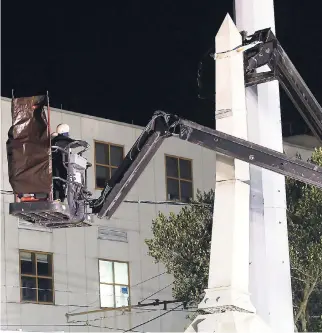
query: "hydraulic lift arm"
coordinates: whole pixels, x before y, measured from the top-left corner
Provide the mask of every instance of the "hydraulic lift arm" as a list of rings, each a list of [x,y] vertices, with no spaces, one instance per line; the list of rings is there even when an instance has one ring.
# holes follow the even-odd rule
[[[157,112],[141,136],[137,141],[115,175],[111,179],[99,199],[92,201],[93,212],[97,213],[100,218],[105,217],[110,218],[118,207],[134,184],[165,138],[172,136],[197,144],[220,153],[281,174],[322,188],[322,168],[310,163],[304,162],[298,159],[290,159],[286,155],[239,138],[208,128],[187,120],[161,112]],[[256,85],[277,79],[317,139],[322,143],[322,109],[281,46],[272,31],[268,28],[256,32],[248,37],[243,32],[243,46],[254,45],[244,52],[245,74],[245,87]],[[265,72],[255,71],[266,64],[271,71]]]
[[[248,37],[244,35],[243,45],[247,45],[258,42],[256,46],[245,51],[245,81],[246,87],[255,85],[277,79],[282,87],[309,127],[318,140],[322,143],[322,108],[309,89],[291,61],[279,42],[270,29],[265,29],[255,32],[253,35]],[[256,73],[256,69],[267,64],[270,70],[267,72]]]
[[[250,142],[195,123],[160,111],[154,114],[153,119],[143,131],[141,135],[125,158],[118,170],[109,181],[100,198],[91,202],[93,213],[97,213],[99,218],[111,218],[114,212],[119,206],[160,146],[164,139],[172,136],[204,147],[215,151],[221,154],[244,161],[249,163],[318,187],[322,188],[322,168],[310,163],[304,162],[298,159],[293,159],[289,158],[284,154]]]
[[[70,160],[71,169],[69,182],[80,189],[81,197],[76,200],[78,203],[75,211],[79,212],[80,206],[86,203],[99,218],[110,218],[121,203],[165,139],[171,137],[175,137],[204,147],[226,156],[231,159],[235,158],[249,163],[318,187],[322,189],[322,168],[310,163],[304,162],[298,159],[290,159],[284,154],[250,142],[195,123],[161,111],[157,111],[148,125],[144,130],[109,181],[98,199],[91,199],[85,184],[77,182],[74,178],[74,170],[87,168],[87,164],[81,162],[82,158],[71,154],[75,158]],[[270,29],[263,29],[248,37],[243,33],[243,46],[249,46],[244,48],[245,80],[246,87],[264,83],[276,79],[278,80],[316,137],[322,142],[322,108],[312,94]],[[57,226],[90,224],[90,215],[86,214],[81,218],[77,218],[77,214],[67,210],[64,203],[44,201],[26,203],[20,202],[10,204],[10,214],[32,222],[41,222],[46,220],[47,226],[53,226],[56,222]],[[269,72],[258,72],[257,69],[266,65],[270,68]],[[88,219],[83,222],[83,217]]]

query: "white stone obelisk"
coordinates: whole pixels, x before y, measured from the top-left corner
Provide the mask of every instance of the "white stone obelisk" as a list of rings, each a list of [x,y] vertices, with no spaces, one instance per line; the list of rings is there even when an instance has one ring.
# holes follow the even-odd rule
[[[204,309],[208,314],[198,316],[185,332],[270,332],[269,328],[264,323],[256,314],[255,309],[250,300],[250,296],[248,292],[249,284],[249,198],[250,194],[249,175],[249,164],[244,162],[217,154],[216,169],[216,187],[210,261],[208,287],[203,300],[199,305],[199,309]],[[221,131],[247,140],[247,121],[244,78],[243,53],[234,52],[230,55],[216,59],[216,128]],[[216,36],[216,53],[224,52],[233,49],[242,43],[241,35],[228,13]]]
[[[284,176],[250,165],[251,193],[250,234],[250,285],[251,299],[259,315],[267,322],[274,332],[279,332],[287,333],[294,332],[289,255],[287,229],[285,183]],[[279,90],[278,82],[274,81],[246,89],[246,100],[248,120],[248,140],[281,152],[283,151]],[[275,33],[274,0],[235,0],[235,6],[236,24],[239,31],[247,31],[249,35],[260,29],[269,28]]]

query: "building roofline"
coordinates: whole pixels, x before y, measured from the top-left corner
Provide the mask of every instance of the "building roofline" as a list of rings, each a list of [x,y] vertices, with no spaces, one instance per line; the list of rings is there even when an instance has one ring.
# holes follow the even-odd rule
[[[318,147],[320,147],[320,143],[312,136],[305,134],[301,134],[303,135],[297,135],[290,137],[283,138],[283,142],[286,143],[291,146],[309,150],[313,150]],[[300,139],[302,138],[301,142],[295,142],[291,139],[301,138]],[[309,138],[311,141],[312,142],[307,142],[305,141],[305,137]]]
[[[283,140],[283,145],[291,146],[292,147],[306,150],[311,151],[315,149],[314,147],[301,146],[297,144],[291,143],[285,140]]]
[[[144,127],[137,125],[117,121],[99,117],[89,115],[67,110],[54,108],[55,107],[51,107],[49,108],[53,111],[60,112],[66,114],[77,116],[81,116],[82,117],[100,121],[106,122],[118,125],[130,127],[137,129],[143,130],[145,128]],[[11,98],[1,96],[1,100],[11,102]]]
[[[127,123],[99,117],[79,113],[72,111],[62,109],[58,109],[51,106],[51,110],[62,113],[87,118],[99,121],[107,122],[113,124],[130,127],[137,129],[143,130],[145,128],[144,127],[137,125]],[[310,150],[314,149],[315,147],[308,146],[304,145],[299,145],[295,143],[291,142],[289,142],[287,138],[283,138],[283,144],[286,144],[293,147]],[[11,102],[11,98],[1,96],[1,100]]]

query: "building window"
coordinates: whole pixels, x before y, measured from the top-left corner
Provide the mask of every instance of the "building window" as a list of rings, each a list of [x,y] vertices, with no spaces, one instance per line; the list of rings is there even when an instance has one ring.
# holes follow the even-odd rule
[[[35,252],[24,250],[20,250],[20,275],[21,297],[21,302],[27,302],[47,304],[53,304],[54,300],[53,285],[53,255],[49,253]]]
[[[166,178],[167,196],[167,200],[175,201],[188,202],[193,198],[193,191],[192,168],[192,160],[178,157],[174,156],[165,155],[166,163]]]
[[[108,143],[100,142],[95,141],[95,164],[96,178],[95,182],[96,188],[100,189],[105,187],[107,181],[111,178],[113,174],[121,163],[124,157],[124,150],[122,146],[112,144]]]
[[[104,260],[99,260],[100,291],[100,304],[102,308],[115,308],[122,307],[130,305],[129,299],[130,295],[129,280],[129,266],[127,262],[123,262]]]

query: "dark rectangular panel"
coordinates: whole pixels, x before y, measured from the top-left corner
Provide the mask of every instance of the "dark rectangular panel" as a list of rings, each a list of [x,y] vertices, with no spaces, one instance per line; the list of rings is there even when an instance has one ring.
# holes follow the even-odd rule
[[[51,162],[50,157],[50,139],[48,131],[48,125],[44,107],[46,100],[46,96],[35,96],[24,98],[15,98],[12,102],[12,125],[9,130],[7,143],[6,144],[7,150],[9,177],[9,181],[15,193],[30,194],[44,193],[48,194],[51,192],[52,178]]]

